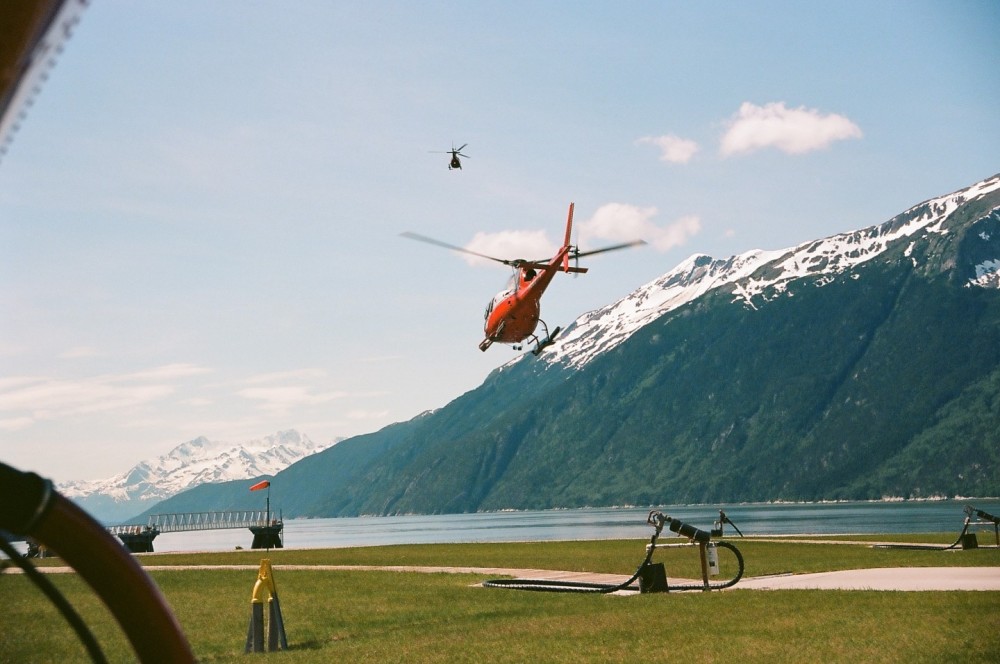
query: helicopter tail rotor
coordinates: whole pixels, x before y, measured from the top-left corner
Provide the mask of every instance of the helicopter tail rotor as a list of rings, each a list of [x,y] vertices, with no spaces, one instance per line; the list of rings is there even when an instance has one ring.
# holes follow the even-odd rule
[[[567,248],[571,247],[573,217],[575,205],[572,201],[569,206],[569,207],[565,237],[563,247]],[[569,257],[570,251],[567,251],[563,258],[562,270],[565,272],[569,272]]]

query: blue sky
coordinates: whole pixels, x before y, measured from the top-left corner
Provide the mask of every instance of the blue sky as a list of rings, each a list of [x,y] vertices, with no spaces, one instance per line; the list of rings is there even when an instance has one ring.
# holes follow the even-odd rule
[[[507,346],[480,353],[483,308],[508,277],[506,269],[398,237],[407,230],[507,257],[540,257],[554,250],[572,200],[582,249],[643,236],[649,246],[591,258],[587,276],[556,279],[543,302],[543,319],[562,326],[658,277],[695,252],[725,257],[754,249],[777,249],[884,221],[916,203],[966,186],[1000,171],[999,5],[994,2],[476,2],[136,2],[93,0],[0,162],[0,460],[60,480],[105,478],[200,435],[237,442],[294,427],[318,441],[364,433],[438,407],[480,384],[491,370],[517,356]],[[466,143],[464,170],[449,172],[443,150]]]

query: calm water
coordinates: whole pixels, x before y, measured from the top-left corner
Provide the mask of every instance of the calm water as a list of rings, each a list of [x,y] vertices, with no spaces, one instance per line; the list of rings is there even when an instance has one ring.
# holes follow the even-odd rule
[[[498,542],[585,539],[649,538],[653,531],[646,521],[649,508],[588,508],[584,509],[421,516],[294,519],[285,521],[284,544],[286,548],[312,548],[427,543]],[[957,538],[964,521],[964,505],[971,504],[983,511],[1000,516],[1000,499],[974,500],[964,501],[902,502],[889,503],[763,504],[708,506],[663,506],[658,511],[705,530],[712,528],[721,507],[744,535],[954,532]],[[233,550],[237,547],[249,548],[253,537],[246,529],[162,534],[154,542],[155,551]],[[981,542],[992,542],[993,532],[984,530],[978,535]],[[731,526],[726,525],[725,534],[736,535]]]

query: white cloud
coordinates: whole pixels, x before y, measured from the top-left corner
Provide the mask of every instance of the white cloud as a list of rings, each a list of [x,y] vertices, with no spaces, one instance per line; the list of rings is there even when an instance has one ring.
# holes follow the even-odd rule
[[[99,351],[93,347],[85,346],[77,346],[59,354],[58,357],[62,359],[79,359],[99,356]]]
[[[215,401],[204,397],[193,397],[195,398],[184,399],[179,402],[183,405],[189,406],[197,408],[201,408],[214,405]]]
[[[389,410],[372,411],[368,410],[360,410],[356,409],[349,411],[346,415],[347,418],[353,420],[373,420],[381,419],[389,415]]]
[[[11,377],[0,377],[0,395],[5,392],[28,385],[34,384],[42,381],[45,379],[34,376],[13,376]]]
[[[374,363],[397,362],[404,359],[404,355],[379,355],[367,357],[363,357],[355,358],[355,361],[362,363]]]
[[[61,378],[30,376],[14,377],[0,380],[0,410],[4,423],[0,428],[25,428],[38,421],[58,419],[83,414],[100,413],[127,409],[161,400],[175,393],[177,389],[173,383],[179,379],[208,372],[208,369],[189,364],[172,364],[134,373],[77,378]]]
[[[0,392],[0,412],[17,413],[13,419],[18,420],[29,416],[36,420],[46,420],[78,414],[112,411],[154,401],[173,393],[174,389],[171,385],[156,384],[123,386],[105,377],[69,380],[43,378]]]
[[[30,417],[13,417],[15,418],[4,419],[0,419],[0,430],[9,431],[14,431],[29,428],[36,421]]]
[[[605,245],[642,239],[659,251],[665,251],[684,244],[701,230],[700,219],[696,216],[685,216],[665,225],[657,225],[653,219],[659,212],[655,207],[640,207],[628,204],[610,203],[599,208],[589,220],[574,222],[574,244],[579,245],[582,251],[598,249]],[[547,260],[553,256],[562,240],[561,233],[558,243],[551,241],[543,231],[506,231],[497,233],[478,233],[465,248],[471,251],[506,259],[522,258],[536,260]],[[479,265],[492,263],[486,259],[465,255],[470,264]]]
[[[862,137],[861,129],[846,117],[838,114],[822,114],[819,110],[802,108],[788,109],[783,102],[768,103],[761,107],[745,101],[737,113],[727,122],[728,127],[721,141],[720,153],[725,156],[751,152],[761,149],[774,148],[789,154],[800,154],[827,147],[835,141]]]
[[[684,244],[701,230],[700,219],[696,216],[685,216],[665,225],[657,225],[653,220],[659,211],[654,207],[642,208],[628,204],[610,203],[599,208],[591,218],[580,225],[581,249],[585,251],[598,248],[597,243],[601,241],[608,243],[626,242],[637,239],[644,239],[657,250],[662,252]]]
[[[690,161],[700,148],[696,141],[681,138],[672,134],[655,137],[651,136],[643,137],[637,140],[636,144],[651,144],[657,146],[661,151],[660,161],[682,164]]]
[[[213,371],[210,369],[187,363],[177,363],[156,367],[151,369],[130,374],[126,374],[112,379],[116,380],[157,381],[170,380],[204,374]]]
[[[307,387],[299,385],[287,385],[283,386],[245,388],[239,391],[238,395],[247,399],[261,402],[261,407],[269,411],[284,413],[295,407],[313,405],[324,403],[348,396],[346,392],[340,391],[331,391],[314,393]]]
[[[501,259],[515,259],[519,258],[533,260],[549,258],[555,253],[556,247],[547,237],[545,231],[502,231],[495,233],[477,233],[465,248],[471,251]],[[479,257],[463,254],[463,258],[471,265],[493,264],[493,262]]]
[[[283,382],[293,380],[303,380],[317,378],[325,378],[327,374],[324,370],[317,368],[307,368],[303,369],[258,374],[247,378],[245,382],[249,384],[256,384],[278,382]]]

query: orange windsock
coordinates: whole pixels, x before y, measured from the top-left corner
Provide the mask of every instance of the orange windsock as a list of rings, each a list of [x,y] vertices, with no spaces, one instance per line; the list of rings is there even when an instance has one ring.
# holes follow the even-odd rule
[[[264,480],[250,487],[250,491],[255,491],[267,488],[270,486],[270,482],[268,480]]]

